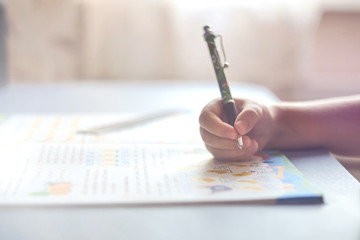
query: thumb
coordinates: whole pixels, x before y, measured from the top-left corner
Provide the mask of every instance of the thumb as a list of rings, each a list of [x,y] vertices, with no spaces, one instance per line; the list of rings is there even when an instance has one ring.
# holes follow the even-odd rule
[[[261,117],[262,113],[262,109],[260,105],[256,103],[246,103],[243,107],[241,112],[238,115],[235,121],[234,127],[240,135],[244,135],[250,132],[255,126]]]

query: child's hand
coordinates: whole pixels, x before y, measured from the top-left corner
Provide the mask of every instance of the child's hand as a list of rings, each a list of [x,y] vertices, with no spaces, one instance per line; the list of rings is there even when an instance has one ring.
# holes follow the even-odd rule
[[[211,102],[204,107],[199,117],[200,127],[200,132],[203,140],[207,148],[213,155],[216,159],[237,160],[245,159],[263,148],[268,142],[273,132],[274,127],[273,118],[270,107],[248,100],[238,99],[234,99],[238,113],[238,115],[235,121],[235,126],[233,127],[226,123],[226,116],[223,111],[222,102],[219,98]],[[235,142],[239,136],[242,136],[243,140],[243,147],[241,151]]]

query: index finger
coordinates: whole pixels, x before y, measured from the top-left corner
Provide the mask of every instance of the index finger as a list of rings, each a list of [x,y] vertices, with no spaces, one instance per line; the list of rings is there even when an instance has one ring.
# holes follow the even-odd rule
[[[238,134],[234,127],[230,125],[222,120],[223,113],[223,109],[221,100],[217,99],[218,100],[214,100],[204,107],[199,117],[199,119],[200,127],[212,134],[219,137],[231,139],[235,140],[238,138]]]

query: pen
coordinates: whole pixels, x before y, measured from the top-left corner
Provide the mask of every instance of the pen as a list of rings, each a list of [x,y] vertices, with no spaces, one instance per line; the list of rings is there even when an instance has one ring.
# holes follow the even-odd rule
[[[227,82],[224,71],[224,68],[228,67],[222,42],[222,38],[221,35],[215,35],[213,31],[211,30],[209,26],[204,26],[204,32],[205,30],[204,37],[206,42],[207,42],[214,69],[221,94],[224,112],[225,112],[228,124],[234,127],[235,120],[237,115],[235,103],[232,97],[228,82]],[[225,64],[223,66],[221,63],[220,57],[216,48],[215,39],[216,37],[220,37],[222,49],[223,51]],[[241,150],[243,146],[242,136],[240,136],[236,141],[237,145]]]
[[[103,126],[94,127],[90,129],[80,130],[77,131],[78,134],[91,134],[95,135],[100,134],[104,134],[110,132],[136,127],[143,124],[156,120],[166,117],[178,114],[181,110],[166,110],[168,111],[157,112],[150,114],[144,115],[139,117],[124,121],[105,125]]]

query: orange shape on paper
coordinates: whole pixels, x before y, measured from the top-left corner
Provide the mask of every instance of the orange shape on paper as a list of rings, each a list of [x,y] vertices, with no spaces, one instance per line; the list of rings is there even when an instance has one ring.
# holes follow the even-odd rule
[[[196,178],[196,180],[201,181],[210,182],[214,182],[215,180],[216,179],[208,178]]]
[[[234,176],[248,176],[253,174],[249,172],[243,172],[241,173],[237,173],[231,174]]]
[[[258,183],[258,181],[252,180],[237,180],[237,182],[241,182],[245,183],[256,184]]]
[[[48,184],[48,191],[49,195],[67,195],[71,192],[72,184],[73,183],[67,182],[58,182],[56,183],[52,183]]]
[[[228,172],[221,170],[220,170],[207,170],[207,172],[211,173],[224,174]]]

